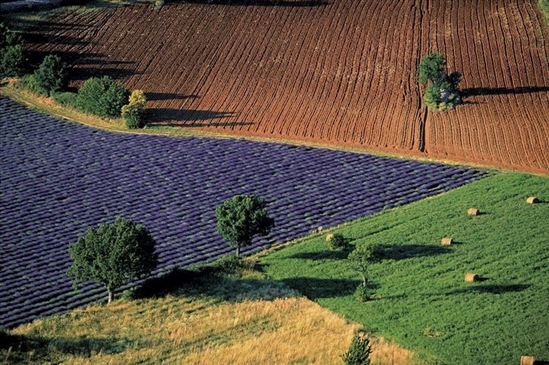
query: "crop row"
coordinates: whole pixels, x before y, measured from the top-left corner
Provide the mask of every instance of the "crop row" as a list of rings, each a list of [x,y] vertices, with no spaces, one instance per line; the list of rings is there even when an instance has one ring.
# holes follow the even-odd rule
[[[90,282],[75,291],[65,273],[70,263],[67,247],[89,228],[113,221],[118,215],[147,227],[157,242],[160,264],[155,274],[163,273],[177,266],[187,266],[212,260],[233,251],[216,232],[215,207],[236,194],[256,194],[268,200],[268,211],[275,219],[275,227],[269,236],[255,239],[253,246],[242,251],[249,253],[302,236],[321,227],[326,228],[388,208],[398,206],[460,186],[486,175],[485,171],[447,165],[385,158],[364,154],[283,144],[249,141],[241,139],[173,138],[158,136],[114,134],[92,129],[35,113],[7,99],[0,98],[0,132],[2,140],[1,161],[2,165],[0,235],[0,326],[12,326],[43,316],[62,312],[100,299],[104,294],[101,287]]]

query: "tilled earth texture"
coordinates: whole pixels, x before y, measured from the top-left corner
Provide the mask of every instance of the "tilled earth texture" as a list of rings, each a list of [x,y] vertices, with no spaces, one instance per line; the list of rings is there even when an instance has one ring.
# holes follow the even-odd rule
[[[331,0],[324,2],[296,1],[271,2],[169,2],[158,11],[150,3],[92,11],[67,11],[36,28],[27,47],[38,56],[50,52],[59,52],[76,73],[76,86],[91,76],[111,75],[130,89],[143,89],[149,97],[153,123],[193,128],[224,134],[252,136],[308,142],[479,164],[545,174],[549,174],[549,83],[548,28],[536,0],[412,0],[390,1],[366,0]],[[445,55],[449,72],[456,70],[463,74],[464,103],[452,111],[437,113],[429,111],[420,102],[424,89],[416,80],[417,67],[423,56],[433,51]]]

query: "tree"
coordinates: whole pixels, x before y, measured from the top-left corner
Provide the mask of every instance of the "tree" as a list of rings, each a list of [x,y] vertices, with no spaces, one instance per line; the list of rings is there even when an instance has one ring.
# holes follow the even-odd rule
[[[43,95],[50,96],[52,93],[61,91],[67,85],[67,75],[64,64],[59,56],[51,54],[46,56],[40,66],[32,75],[32,85],[33,91]]]
[[[22,76],[25,71],[25,58],[22,47],[22,38],[16,33],[12,32],[2,23],[0,23],[0,72],[9,77],[18,76]]]
[[[444,110],[452,108],[461,102],[461,96],[458,89],[458,85],[461,79],[461,74],[455,71],[447,75],[445,69],[446,61],[443,55],[439,53],[432,53],[423,57],[422,61],[418,66],[418,82],[426,86],[426,90],[424,96],[424,103],[430,108],[434,110]]]
[[[363,301],[367,301],[370,295],[368,292],[368,269],[370,264],[378,260],[380,253],[379,246],[372,243],[366,244],[358,244],[355,248],[348,256],[348,260],[351,267],[361,275],[362,279],[362,283],[357,288],[355,295],[356,299]]]
[[[260,235],[264,236],[269,234],[270,230],[274,225],[274,219],[268,216],[266,208],[266,203],[263,198],[252,195],[236,195],[216,208],[217,228],[217,232],[222,235],[223,239],[228,242],[231,247],[236,247],[236,256],[239,257],[241,247],[252,245],[252,238],[256,235]]]
[[[365,331],[361,329],[354,335],[350,346],[348,350],[342,357],[345,365],[369,365],[370,361],[369,357],[372,352],[369,339]]]
[[[22,76],[25,72],[25,57],[21,45],[15,45],[4,47],[0,52],[0,70],[5,76],[12,77],[17,77]]]
[[[69,253],[73,262],[66,273],[75,279],[74,285],[81,281],[93,281],[104,285],[108,292],[108,302],[111,302],[115,290],[129,281],[148,276],[156,267],[158,263],[158,255],[155,251],[155,241],[145,227],[117,217],[114,223],[102,225],[97,229],[90,228],[84,236],[79,238],[76,243],[69,246]]]
[[[78,91],[76,102],[76,107],[84,112],[96,115],[102,117],[106,117],[115,118],[120,117],[122,108],[127,102],[129,95],[129,91],[123,86],[114,82],[109,76],[104,76],[100,78],[93,77],[85,81],[81,88]]]

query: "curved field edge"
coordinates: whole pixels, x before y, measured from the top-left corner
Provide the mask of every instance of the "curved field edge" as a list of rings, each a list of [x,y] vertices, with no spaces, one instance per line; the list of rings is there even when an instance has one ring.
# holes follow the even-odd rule
[[[204,137],[222,139],[232,139],[236,138],[259,142],[266,142],[290,144],[298,146],[306,146],[357,153],[365,153],[381,157],[413,160],[421,162],[432,162],[495,171],[509,171],[504,169],[486,165],[467,162],[458,162],[441,158],[433,158],[422,156],[375,150],[364,148],[353,148],[342,145],[338,145],[309,141],[303,141],[280,138],[272,138],[249,135],[236,136],[229,134],[224,134],[217,131],[209,132],[205,130],[181,127],[149,125],[142,129],[132,130],[128,129],[122,119],[115,119],[101,118],[80,112],[74,109],[61,106],[55,103],[53,99],[40,96],[13,86],[16,79],[0,81],[0,95],[10,99],[37,112],[89,127],[96,128],[109,132],[118,133],[167,136],[172,137]]]
[[[74,291],[65,272],[71,262],[66,248],[89,228],[112,221],[119,215],[147,227],[159,245],[160,265],[155,275],[177,266],[187,266],[215,259],[233,251],[215,231],[215,207],[236,194],[257,194],[267,199],[269,212],[275,219],[275,227],[268,237],[259,237],[244,251],[249,253],[385,209],[444,192],[490,174],[485,171],[441,164],[384,158],[371,155],[274,143],[264,143],[233,139],[189,138],[111,133],[71,123],[34,112],[8,99],[0,98],[0,127],[2,131],[2,185],[0,229],[2,248],[0,286],[2,291],[0,317],[2,325],[11,326],[78,307],[103,298],[105,290],[93,283],[83,285],[79,291]]]
[[[60,25],[64,20],[68,25],[54,28],[42,27],[31,35],[45,41],[28,45],[38,56],[48,52],[61,52],[82,80],[92,75],[109,74],[131,87],[143,89],[150,94],[155,124],[180,126],[232,135],[277,138],[463,161],[547,174],[549,165],[546,116],[548,112],[547,28],[535,0],[519,2],[468,0],[458,5],[448,0],[433,5],[426,1],[408,0],[402,3],[338,1],[319,6],[281,7],[192,4],[172,4],[155,13],[150,6],[138,5],[92,13],[71,12],[55,19]],[[462,86],[466,103],[447,113],[430,113],[421,104],[422,87],[417,84],[414,71],[422,56],[435,50],[447,55],[449,68],[463,72]],[[363,22],[373,13],[379,14],[383,22]],[[121,24],[120,19],[133,19],[127,24]]]
[[[540,360],[549,359],[549,340],[546,333],[549,323],[545,306],[549,297],[549,284],[546,279],[549,272],[549,253],[546,248],[548,236],[546,225],[549,214],[549,178],[510,173],[490,177],[438,196],[374,215],[334,230],[350,238],[354,244],[370,242],[379,244],[385,249],[385,259],[380,263],[372,264],[369,270],[375,293],[374,299],[366,303],[358,303],[351,297],[360,280],[358,274],[352,271],[345,262],[344,256],[329,252],[323,236],[309,238],[300,243],[270,253],[260,260],[268,276],[281,281],[322,305],[354,321],[415,351],[435,356],[444,364],[463,365],[517,364],[521,355],[531,355]],[[463,282],[466,272],[478,273],[482,281],[471,283]],[[455,245],[441,246],[442,237],[452,237]],[[468,217],[467,209],[477,207],[482,214]],[[537,196],[541,204],[528,204],[525,200],[530,196]]]

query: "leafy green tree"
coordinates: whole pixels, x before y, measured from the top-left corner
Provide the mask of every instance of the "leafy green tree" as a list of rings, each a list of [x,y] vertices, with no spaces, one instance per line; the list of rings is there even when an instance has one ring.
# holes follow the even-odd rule
[[[22,45],[22,40],[19,34],[15,33],[11,31],[2,23],[0,23],[0,49],[11,46],[18,45]]]
[[[82,281],[93,281],[104,285],[108,292],[108,302],[111,302],[115,290],[130,281],[147,276],[155,269],[158,263],[158,255],[155,251],[155,241],[145,227],[117,217],[114,223],[102,225],[97,229],[90,228],[84,236],[79,238],[76,243],[69,246],[69,253],[73,262],[66,273],[75,279],[74,285]]]
[[[25,58],[22,47],[21,45],[14,45],[12,46],[8,46],[3,48],[0,53],[0,70],[5,76],[12,77],[17,77],[22,76],[25,72]]]
[[[120,117],[122,108],[127,102],[129,95],[129,91],[123,86],[114,82],[109,76],[104,76],[100,78],[94,77],[87,80],[78,91],[75,106],[82,111],[88,113],[107,118],[115,118]]]
[[[350,346],[347,352],[341,356],[343,360],[345,365],[370,365],[370,359],[369,357],[372,352],[369,339],[365,331],[361,329],[354,335]]]
[[[274,225],[274,219],[268,216],[266,208],[266,203],[263,198],[252,195],[236,195],[216,208],[217,228],[218,233],[222,235],[223,239],[228,242],[231,247],[236,247],[236,256],[239,257],[241,247],[252,245],[252,238],[256,235],[260,235],[264,236],[269,234],[270,230]]]
[[[439,53],[432,53],[425,56],[422,61],[418,66],[418,82],[426,86],[426,90],[424,96],[424,103],[430,108],[434,110],[444,110],[452,108],[461,102],[461,96],[458,89],[458,85],[461,79],[461,74],[455,71],[449,74],[445,72],[446,61],[443,55]]]
[[[23,52],[22,45],[22,39],[18,34],[11,31],[2,23],[0,23],[0,72],[9,77],[17,77],[21,76],[25,73],[26,67],[25,68],[26,59]]]
[[[59,56],[51,54],[46,56],[37,70],[33,73],[32,82],[35,93],[36,92],[43,95],[49,96],[53,93],[61,91],[62,89],[66,87],[68,79],[64,64]]]
[[[355,297],[361,301],[365,301],[368,300],[370,295],[368,291],[368,269],[371,263],[378,261],[380,257],[380,250],[378,245],[371,243],[359,244],[355,248],[348,256],[348,261],[351,267],[361,275],[362,279],[362,283],[360,284],[355,292]]]

